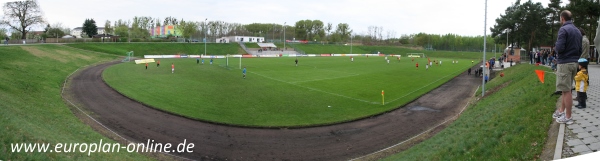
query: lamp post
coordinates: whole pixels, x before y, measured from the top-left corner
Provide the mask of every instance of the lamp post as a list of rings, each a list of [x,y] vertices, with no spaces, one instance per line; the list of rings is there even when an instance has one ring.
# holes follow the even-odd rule
[[[206,20],[207,22],[207,17],[205,20],[204,26],[205,24],[204,30],[205,28],[204,42],[205,47],[204,48],[204,54],[206,57],[206,44],[207,38],[206,40],[207,30],[206,29],[207,25]]]
[[[284,26],[282,27],[284,27],[283,32],[284,30],[283,35],[284,33],[284,38],[283,43],[284,41],[284,51],[286,48],[286,39],[285,38],[286,34],[285,30],[286,26],[286,22],[284,22]]]
[[[487,0],[485,2],[485,7],[484,30],[484,44],[483,49],[484,47],[483,54],[483,65],[485,65],[486,57],[486,46],[487,40],[486,42],[487,26]],[[486,70],[484,68],[483,72],[482,83],[482,92],[481,96],[483,97],[485,94],[485,79],[487,73],[488,75],[490,71],[486,72],[485,72]]]

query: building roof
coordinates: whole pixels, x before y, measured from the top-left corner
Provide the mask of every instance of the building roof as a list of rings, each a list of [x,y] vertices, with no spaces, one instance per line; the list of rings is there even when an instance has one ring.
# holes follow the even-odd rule
[[[72,30],[81,30],[84,28],[82,27],[77,27]],[[97,27],[97,29],[100,29],[98,30],[102,29],[102,30],[106,28],[102,27]]]
[[[272,47],[276,48],[277,46],[272,43],[257,43],[257,46],[258,44],[261,48],[265,48]]]

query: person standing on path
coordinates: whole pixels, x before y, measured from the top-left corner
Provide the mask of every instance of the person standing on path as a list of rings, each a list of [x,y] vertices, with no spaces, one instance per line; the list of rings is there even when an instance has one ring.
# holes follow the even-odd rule
[[[577,93],[578,101],[578,105],[574,106],[580,109],[586,108],[587,93],[589,78],[587,69],[588,67],[588,60],[584,58],[581,58],[578,60],[579,70],[577,74],[574,79],[575,79],[575,84]]]
[[[558,67],[556,75],[556,91],[562,91],[561,99],[562,101],[561,107],[556,110],[553,115],[553,118],[556,118],[556,122],[563,124],[573,124],[571,113],[573,101],[572,98],[572,81],[577,72],[578,62],[582,52],[582,37],[580,32],[573,24],[571,11],[565,10],[560,13],[560,21],[562,25],[558,32],[558,37],[555,45],[555,49],[557,52]]]

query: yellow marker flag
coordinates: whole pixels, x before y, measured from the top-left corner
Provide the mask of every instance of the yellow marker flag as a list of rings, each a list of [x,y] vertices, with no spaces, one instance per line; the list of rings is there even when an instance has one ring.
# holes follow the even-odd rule
[[[384,102],[384,91],[383,89],[381,95],[382,93],[382,105],[386,104]]]

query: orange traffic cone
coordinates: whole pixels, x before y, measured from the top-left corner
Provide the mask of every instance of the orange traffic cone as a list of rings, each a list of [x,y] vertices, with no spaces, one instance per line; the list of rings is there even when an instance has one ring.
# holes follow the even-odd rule
[[[535,72],[536,72],[539,79],[543,84],[544,82],[544,73],[546,73],[542,70],[535,70]]]

